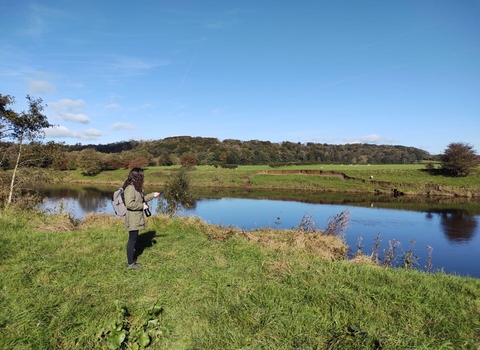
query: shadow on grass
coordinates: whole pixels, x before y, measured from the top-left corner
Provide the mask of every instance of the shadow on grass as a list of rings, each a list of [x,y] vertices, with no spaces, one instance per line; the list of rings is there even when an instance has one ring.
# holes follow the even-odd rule
[[[152,230],[146,232],[139,235],[135,246],[135,253],[136,257],[137,257],[143,254],[144,250],[151,247],[157,243],[156,239],[154,238],[164,236],[166,235],[158,235],[157,236],[156,231]]]

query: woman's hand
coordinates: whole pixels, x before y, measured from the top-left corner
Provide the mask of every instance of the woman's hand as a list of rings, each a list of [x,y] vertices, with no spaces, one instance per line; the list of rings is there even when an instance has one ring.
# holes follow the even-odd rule
[[[144,201],[143,206],[143,208],[144,210],[149,208],[149,207]]]
[[[154,192],[154,198],[158,198],[161,194],[160,192]]]

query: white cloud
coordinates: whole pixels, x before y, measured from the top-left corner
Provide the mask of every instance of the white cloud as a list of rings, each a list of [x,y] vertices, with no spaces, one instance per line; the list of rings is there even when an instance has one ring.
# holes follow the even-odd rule
[[[60,113],[59,116],[62,120],[75,122],[76,123],[87,124],[90,122],[90,118],[87,116],[81,113],[76,114],[70,113]]]
[[[40,94],[47,94],[55,92],[56,90],[55,86],[51,83],[47,81],[41,80],[28,79],[29,86],[29,90],[31,93]]]
[[[86,105],[84,101],[80,99],[75,101],[70,99],[63,99],[56,102],[52,102],[47,104],[47,108],[53,111],[57,116],[59,118],[63,120],[78,123],[86,124],[90,122],[90,118],[82,113]]]
[[[75,101],[70,99],[62,99],[57,102],[54,102],[48,103],[48,107],[57,110],[61,110],[65,109],[72,112],[82,112],[85,106],[85,102],[84,101],[80,99]]]
[[[390,138],[386,138],[376,134],[372,134],[360,137],[346,138],[342,140],[346,143],[363,143],[382,144],[388,144],[395,143],[397,139]]]
[[[120,107],[121,106],[115,103],[112,103],[104,107],[105,110],[116,109],[122,108]]]
[[[100,130],[94,129],[87,129],[78,131],[74,130],[71,130],[64,126],[55,126],[57,127],[49,128],[45,129],[46,137],[51,138],[70,138],[84,140],[97,140],[103,136]]]
[[[118,122],[114,124],[109,128],[112,130],[131,130],[136,129],[136,127],[132,125],[127,123]]]

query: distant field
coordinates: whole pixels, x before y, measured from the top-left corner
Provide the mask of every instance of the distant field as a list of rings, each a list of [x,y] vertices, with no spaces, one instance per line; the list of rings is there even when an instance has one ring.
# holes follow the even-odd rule
[[[394,188],[407,194],[414,194],[472,196],[480,196],[480,169],[474,174],[464,177],[453,177],[433,174],[427,171],[424,164],[352,165],[330,164],[271,167],[266,165],[250,166],[240,166],[235,169],[216,168],[212,166],[197,166],[190,173],[192,186],[199,187],[268,189],[289,190],[307,190],[329,192],[358,192],[369,193],[379,190],[383,192]],[[123,183],[128,173],[126,169],[111,171],[105,171],[95,176],[83,176],[79,170],[65,172],[65,182],[97,183],[117,185]],[[163,185],[179,166],[165,167],[156,167],[146,169],[146,184]],[[314,171],[307,175],[301,171]]]

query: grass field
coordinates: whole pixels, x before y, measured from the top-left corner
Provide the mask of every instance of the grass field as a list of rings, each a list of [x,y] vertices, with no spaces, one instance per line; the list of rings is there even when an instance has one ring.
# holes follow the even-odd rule
[[[387,193],[392,189],[396,189],[404,194],[456,196],[469,197],[480,197],[480,169],[466,177],[453,177],[434,174],[426,171],[424,164],[382,165],[327,165],[288,166],[271,168],[267,166],[240,166],[235,169],[216,168],[212,166],[197,166],[190,172],[191,184],[195,187],[263,189],[328,192],[372,193],[376,191]],[[112,184],[122,184],[128,174],[128,170],[122,169],[113,171],[105,171],[95,176],[83,176],[79,170],[64,172],[64,181]],[[151,167],[146,170],[146,184],[162,186],[178,167]],[[307,171],[313,172],[308,175]]]
[[[0,211],[0,349],[96,349],[133,348],[142,344],[154,349],[450,349],[477,349],[480,345],[480,280],[449,275],[376,267],[369,264],[344,261],[344,245],[337,237],[267,229],[248,233],[230,228],[207,225],[196,219],[151,217],[139,240],[139,263],[144,266],[140,271],[125,268],[126,233],[121,219],[106,215],[89,216],[78,223],[65,214],[48,215],[34,212]]]

